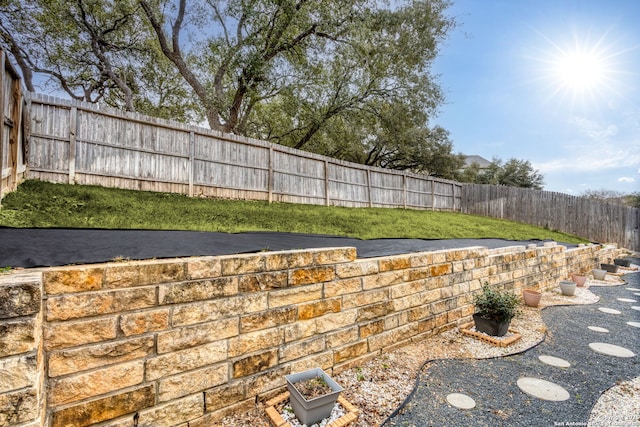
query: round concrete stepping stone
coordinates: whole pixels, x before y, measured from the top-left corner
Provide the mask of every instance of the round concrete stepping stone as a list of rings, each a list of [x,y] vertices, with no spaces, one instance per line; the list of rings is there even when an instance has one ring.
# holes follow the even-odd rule
[[[618,357],[626,358],[630,357],[634,357],[636,355],[632,351],[623,347],[611,344],[599,342],[591,343],[590,342],[589,347],[595,352],[601,354]]]
[[[599,307],[601,308],[597,309],[605,313],[614,314],[621,314],[621,312],[617,310],[604,307]]]
[[[640,306],[632,306],[631,308],[635,310],[636,310],[640,311]]]
[[[546,364],[553,366],[565,368],[567,368],[571,366],[571,364],[567,361],[563,359],[557,357],[545,355],[539,355],[539,360]]]
[[[446,399],[448,403],[457,408],[462,409],[473,409],[476,405],[475,401],[470,397],[464,394],[460,393],[452,393],[447,395]]]
[[[517,386],[525,393],[529,395],[543,400],[554,401],[564,401],[570,398],[568,391],[561,386],[546,380],[528,377],[524,377],[517,380]]]
[[[604,333],[608,333],[609,331],[608,329],[600,327],[594,326],[588,326],[588,330],[589,329],[593,331]]]
[[[626,288],[626,290],[633,291],[640,291],[640,289],[632,287],[628,287],[630,288]]]
[[[627,322],[628,325],[638,328],[640,328],[640,322]]]
[[[618,301],[625,302],[637,302],[637,300],[628,298],[617,298]]]

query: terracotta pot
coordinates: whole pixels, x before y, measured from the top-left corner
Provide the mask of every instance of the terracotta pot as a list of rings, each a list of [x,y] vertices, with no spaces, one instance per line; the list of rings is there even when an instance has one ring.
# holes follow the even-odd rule
[[[579,274],[575,273],[572,273],[571,276],[571,280],[577,284],[577,286],[582,287],[585,285],[586,280],[586,276],[584,275]]]
[[[560,282],[560,286],[562,295],[569,296],[573,296],[575,292],[576,287],[576,283],[572,281],[564,280]]]
[[[540,292],[534,290],[524,289],[523,292],[523,297],[525,304],[526,305],[532,307],[537,307],[538,306],[542,296]]]
[[[607,273],[606,270],[600,269],[593,269],[592,272],[594,279],[599,280],[605,280],[606,274]]]

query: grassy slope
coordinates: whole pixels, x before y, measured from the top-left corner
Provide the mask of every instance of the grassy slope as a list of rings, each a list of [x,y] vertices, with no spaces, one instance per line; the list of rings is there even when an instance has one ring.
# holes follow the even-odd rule
[[[374,208],[349,208],[243,201],[196,199],[180,195],[110,189],[101,187],[55,184],[37,181],[26,181],[14,192],[4,197],[0,214],[0,225],[14,227],[112,228],[127,229],[168,229],[237,232],[246,231],[281,231],[348,236],[366,239],[377,238],[422,238],[433,239],[456,238],[500,238],[517,240],[544,239],[577,243],[586,241],[573,236],[519,223],[457,213]]]

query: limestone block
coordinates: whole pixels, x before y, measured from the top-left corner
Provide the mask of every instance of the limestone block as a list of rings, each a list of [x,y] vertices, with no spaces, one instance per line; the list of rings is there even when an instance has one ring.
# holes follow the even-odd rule
[[[229,339],[228,357],[233,358],[257,351],[262,351],[279,346],[284,343],[284,330],[277,328],[269,329],[248,333]]]
[[[390,301],[386,301],[363,307],[357,309],[357,314],[356,321],[359,322],[365,321],[385,316],[393,310],[393,302]]]
[[[233,378],[239,378],[248,376],[271,368],[277,365],[278,361],[276,348],[266,351],[243,358],[234,362],[232,374]]]
[[[391,287],[391,299],[406,297],[404,296],[415,295],[425,290],[425,281],[412,281],[410,282],[404,283]]]
[[[280,271],[276,272],[272,272],[244,275],[239,277],[239,292],[244,293],[264,291],[275,289],[285,288],[289,286],[288,279],[288,273],[285,271]]]
[[[430,267],[425,267],[413,268],[406,271],[405,278],[406,282],[418,281],[425,278],[429,277],[430,273]]]
[[[334,364],[366,354],[368,351],[368,346],[367,341],[363,341],[347,345],[338,349],[334,350]]]
[[[305,358],[296,360],[290,364],[290,372],[293,373],[300,372],[314,368],[319,367],[321,368],[330,375],[331,369],[333,366],[333,351],[326,351],[326,352],[315,354]]]
[[[324,333],[337,330],[351,325],[355,323],[357,314],[356,308],[338,313],[334,313],[323,316],[316,319],[317,333]]]
[[[424,267],[429,265],[433,263],[433,258],[431,253],[427,253],[423,252],[424,253],[420,253],[410,254],[410,264],[412,268]]]
[[[211,279],[169,284],[159,286],[159,300],[160,304],[168,304],[185,303],[231,296],[238,294],[238,277],[224,277]]]
[[[345,247],[343,248],[334,248],[320,249],[312,252],[314,257],[314,263],[318,265],[336,264],[354,261],[357,257],[357,252],[355,247]]]
[[[270,308],[274,308],[294,304],[298,304],[315,300],[322,298],[322,293],[323,285],[320,283],[313,285],[303,286],[292,288],[273,291],[268,293],[268,304]]]
[[[148,359],[145,363],[145,380],[150,381],[204,367],[208,365],[214,365],[227,360],[227,345],[226,341],[220,341],[198,347],[180,351],[177,351]]]
[[[367,276],[363,278],[363,289],[367,290],[389,286],[398,284],[403,282],[403,271],[392,271],[390,272],[380,273],[373,276]]]
[[[24,389],[14,392],[4,394],[0,394],[0,427],[6,427],[21,424],[36,419],[39,411],[36,389],[31,388]]]
[[[20,321],[0,322],[0,357],[4,357],[28,352],[34,350],[35,344],[34,330],[36,322],[34,318],[28,318]]]
[[[432,260],[431,264],[438,264],[445,263],[447,260],[447,255],[445,251],[436,251],[431,254],[432,256]]]
[[[239,335],[239,318],[233,317],[191,326],[183,327],[160,333],[157,336],[157,352],[160,354],[184,349],[218,341],[235,336]]]
[[[313,253],[307,250],[298,250],[300,251],[275,252],[266,254],[265,257],[266,270],[269,271],[284,270],[292,268],[297,268],[309,266],[313,264]]]
[[[119,319],[119,325],[120,329],[125,336],[130,336],[142,334],[150,332],[155,332],[167,329],[169,324],[169,307],[157,310],[150,310],[141,312],[127,313],[121,315]]]
[[[364,339],[372,335],[378,334],[384,331],[384,319],[379,319],[360,325],[358,329],[359,337]]]
[[[253,396],[260,395],[265,393],[282,387],[286,385],[285,380],[285,375],[291,373],[289,366],[279,366],[279,365],[274,368],[254,376],[246,379],[246,388],[247,396]]]
[[[87,321],[81,321],[58,323],[53,324],[47,323],[44,326],[44,349],[51,350],[75,346],[83,344],[89,344],[114,339],[117,335],[117,317],[111,317],[94,319]]]
[[[232,384],[228,384],[210,389],[205,391],[205,403],[207,412],[212,412],[224,407],[226,407],[242,400],[246,397],[245,386],[244,382],[239,381]]]
[[[186,279],[189,280],[211,278],[219,277],[221,274],[221,261],[219,257],[199,257],[194,259],[190,258],[186,259]]]
[[[251,254],[249,255],[237,255],[221,257],[221,261],[222,275],[226,276],[237,275],[251,273],[265,272],[265,255],[257,255]]]
[[[389,300],[389,290],[386,288],[382,288],[380,289],[374,289],[370,291],[362,292],[343,298],[343,309],[347,309],[360,307]]]
[[[44,290],[46,294],[51,295],[58,294],[82,292],[102,289],[104,273],[104,268],[80,267],[64,267],[59,269],[45,270],[42,277]]]
[[[0,359],[0,393],[11,391],[34,386],[36,384],[38,375],[37,366],[37,358],[35,354],[28,354]]]
[[[345,264],[341,264],[336,266],[336,273],[339,278],[348,278],[364,276],[375,274],[379,273],[379,266],[377,261],[373,260],[368,260],[359,260]]]
[[[408,322],[414,322],[422,320],[432,316],[432,311],[430,305],[421,305],[423,306],[416,307],[408,311]]]
[[[264,311],[268,309],[267,293],[256,293],[241,296],[243,297],[232,297],[181,305],[175,307],[171,318],[171,322],[174,327],[179,326],[183,326],[217,320],[227,317],[231,317],[235,316],[239,313],[251,313]]]
[[[381,258],[379,261],[379,271],[382,272],[394,270],[398,270],[407,269],[411,267],[411,260],[410,256],[404,255],[396,256]]]
[[[154,337],[141,337],[139,338],[129,339],[84,347],[72,350],[67,350],[52,352],[49,357],[49,369],[48,373],[50,377],[54,377],[87,370],[107,365],[126,362],[132,360],[146,357],[152,354],[154,350]]]
[[[40,312],[41,295],[39,283],[20,283],[14,284],[0,285],[0,319],[4,319],[31,315]]]
[[[409,324],[387,331],[383,333],[371,336],[367,340],[370,352],[393,346],[394,344],[399,343],[417,334],[419,331],[417,324],[413,323],[414,324]]]
[[[335,268],[330,266],[324,267],[315,267],[296,269],[289,271],[289,282],[290,286],[296,286],[333,281],[336,277]]]
[[[306,320],[324,315],[328,313],[337,313],[341,311],[342,307],[342,298],[334,298],[332,299],[324,299],[319,301],[300,304],[298,307],[298,320]]]
[[[128,289],[104,292],[95,292],[60,296],[48,298],[46,304],[46,315],[48,321],[65,320],[95,316],[136,309],[152,307],[156,305],[155,287],[146,288]]]
[[[325,337],[321,335],[302,341],[297,341],[293,343],[281,346],[279,349],[279,360],[281,364],[286,362],[304,357],[316,353],[323,351],[326,349]]]
[[[144,376],[144,362],[141,360],[115,365],[81,374],[60,378],[51,379],[49,383],[48,398],[48,404],[55,406],[74,402],[134,386],[142,383]]]
[[[203,393],[189,396],[163,404],[154,406],[148,409],[139,412],[138,426],[143,427],[173,427],[190,421],[202,416],[204,413]],[[127,426],[131,426],[131,420],[128,420]]]
[[[118,289],[129,286],[143,286],[147,285],[183,281],[186,277],[185,266],[184,262],[173,259],[171,260],[156,260],[139,262],[123,265],[107,266],[105,273],[105,287]]]
[[[82,427],[109,420],[128,414],[132,414],[145,408],[153,406],[155,402],[155,388],[152,384],[137,389],[73,406],[57,411],[53,412],[51,426],[56,427],[76,426]]]
[[[306,321],[298,321],[290,325],[285,326],[285,342],[290,342],[306,338],[313,336],[317,333],[317,325],[314,319]]]
[[[221,364],[187,372],[164,379],[160,379],[158,391],[158,400],[161,402],[171,400],[191,394],[202,393],[206,390],[219,385],[226,383],[229,376],[229,366],[226,362]]]
[[[430,266],[430,276],[435,277],[444,275],[452,273],[452,267],[451,263],[445,263],[443,264],[437,264]]]
[[[287,307],[278,308],[261,312],[241,316],[240,321],[240,329],[243,333],[285,325],[293,323],[298,319],[298,312],[295,306],[285,306]]]
[[[327,348],[333,348],[337,347],[353,342],[357,341],[359,339],[358,332],[358,328],[356,325],[349,327],[332,332],[326,333],[325,336],[326,344]]]
[[[345,295],[359,293],[362,289],[362,280],[359,278],[353,278],[351,279],[337,280],[330,282],[324,283],[324,295],[328,298],[341,295]]]

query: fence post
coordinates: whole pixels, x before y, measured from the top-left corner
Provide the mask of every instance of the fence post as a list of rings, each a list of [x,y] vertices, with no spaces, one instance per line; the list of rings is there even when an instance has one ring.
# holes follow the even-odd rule
[[[431,194],[432,198],[431,203],[432,207],[432,211],[435,211],[435,183],[433,178],[430,179],[431,185]]]
[[[273,161],[273,147],[269,145],[268,156],[268,183],[267,181],[268,189],[268,204],[272,203],[273,197],[274,178]]]
[[[195,134],[192,130],[189,133],[189,165],[188,188],[188,196],[193,198],[194,194],[194,186],[195,164]]]
[[[329,167],[328,160],[324,160],[324,179],[325,201],[325,205],[328,206],[330,205],[329,184]]]
[[[371,169],[367,168],[367,176],[366,174],[367,180],[367,187],[368,195],[369,207],[371,207],[373,206],[372,202],[371,185],[371,177],[370,170]]]
[[[406,209],[407,209],[407,178],[406,171],[403,171],[402,175],[403,181],[403,208]]]
[[[69,148],[68,171],[68,184],[75,184],[75,174],[76,152],[76,144],[77,122],[77,116],[78,112],[77,107],[73,106],[70,111],[69,124]]]

